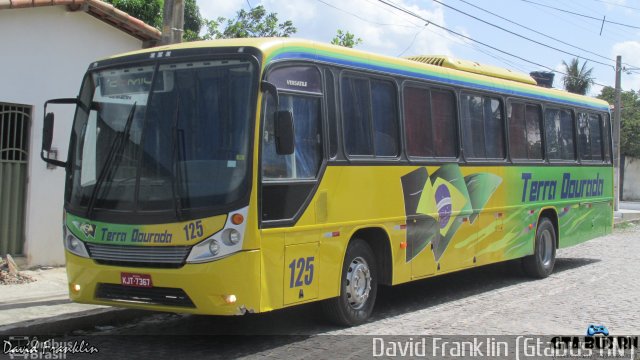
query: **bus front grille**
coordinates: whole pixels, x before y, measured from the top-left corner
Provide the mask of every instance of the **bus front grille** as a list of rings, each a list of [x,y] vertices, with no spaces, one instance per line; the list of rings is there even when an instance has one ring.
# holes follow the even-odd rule
[[[160,247],[138,246],[106,245],[86,244],[91,258],[102,264],[123,266],[146,267],[173,268],[181,267],[189,253],[191,246],[166,246]]]
[[[176,288],[168,288],[158,287],[146,288],[126,286],[118,284],[114,284],[98,283],[95,295],[96,299],[103,300],[127,303],[134,303],[191,308],[195,308],[194,304],[187,294],[182,289]]]

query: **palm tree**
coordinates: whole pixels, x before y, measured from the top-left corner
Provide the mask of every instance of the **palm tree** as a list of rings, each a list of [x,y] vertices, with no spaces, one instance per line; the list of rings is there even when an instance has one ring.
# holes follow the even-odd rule
[[[585,61],[580,68],[578,58],[572,59],[570,64],[568,64],[563,60],[562,62],[565,68],[565,75],[563,79],[564,89],[570,92],[585,95],[593,83],[594,78],[591,75],[594,68],[586,69],[587,62]]]

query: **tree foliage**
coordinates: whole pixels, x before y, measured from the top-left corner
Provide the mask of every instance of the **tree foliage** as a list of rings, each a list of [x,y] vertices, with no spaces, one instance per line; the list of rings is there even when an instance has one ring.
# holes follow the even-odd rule
[[[591,76],[593,69],[594,68],[586,69],[587,62],[585,61],[580,67],[578,57],[571,60],[570,64],[568,64],[563,60],[562,64],[565,68],[565,75],[563,78],[564,89],[573,93],[584,95],[587,93],[593,83],[594,78]]]
[[[163,0],[106,0],[104,1],[111,4],[116,8],[125,12],[132,16],[137,18],[154,27],[159,29],[162,27],[163,17]]]
[[[640,158],[640,97],[638,92],[631,90],[621,92],[621,102],[622,106],[621,119],[620,142],[620,148],[621,154],[636,158]],[[615,101],[615,89],[611,87],[604,87],[598,98],[602,99],[613,105]]]
[[[104,0],[108,3],[132,16],[137,18],[154,27],[161,30],[163,23],[163,12],[164,0]],[[184,33],[183,37],[185,41],[197,40],[201,29],[205,22],[201,15],[195,0],[184,0]]]
[[[227,19],[220,17],[214,20],[210,20],[206,21],[207,31],[203,39],[232,38],[265,37],[288,37],[298,31],[290,20],[280,23],[276,13],[268,13],[264,7],[261,5],[253,8],[249,11],[242,9],[238,11],[235,19]],[[219,28],[224,25],[223,29]]]
[[[363,39],[359,38],[356,39],[354,34],[353,34],[348,31],[344,32],[338,28],[336,36],[332,39],[331,44],[352,48],[362,43]]]

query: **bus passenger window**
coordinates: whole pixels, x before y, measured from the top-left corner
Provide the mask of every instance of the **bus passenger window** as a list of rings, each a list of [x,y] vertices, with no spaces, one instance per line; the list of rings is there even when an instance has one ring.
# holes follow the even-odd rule
[[[590,113],[589,116],[589,124],[591,139],[591,152],[592,160],[603,161],[602,138],[602,125],[601,116],[596,114]]]
[[[610,118],[608,114],[605,114],[603,121],[603,131],[602,135],[603,143],[603,159],[605,163],[611,163],[611,135]]]
[[[398,125],[395,88],[391,82],[387,81],[371,80],[372,110],[374,129],[374,147],[376,156],[396,156],[398,153]]]
[[[505,159],[504,138],[504,127],[502,113],[502,105],[499,99],[486,96],[461,94],[461,122],[463,133],[465,155],[469,158],[476,159]]]
[[[368,81],[364,79],[354,78],[345,78],[342,82],[342,96],[344,136],[346,150],[349,155],[373,155],[373,146],[371,136],[370,107],[370,94]]]
[[[407,144],[407,152],[409,156],[422,157],[444,157],[453,158],[457,156],[456,150],[457,144],[455,110],[455,98],[451,91],[431,90],[409,86],[404,89],[403,97],[405,120],[405,133]]]
[[[426,157],[434,157],[433,144],[433,138],[431,113],[430,109],[429,90],[413,87],[405,87],[403,96],[404,110],[405,131],[407,152],[409,156]]]
[[[374,79],[344,77],[341,82],[342,117],[343,123],[345,149],[348,155],[389,156],[397,156],[399,152],[398,137],[398,120],[396,100],[396,91],[392,82]]]
[[[541,127],[542,118],[539,106],[515,102],[511,102],[508,107],[509,141],[511,158],[516,159],[542,160]]]
[[[578,134],[580,154],[580,158],[584,160],[603,161],[602,123],[601,116],[597,114],[580,112],[582,113],[578,113]]]
[[[548,157],[552,160],[576,160],[574,145],[574,126],[572,112],[566,109],[554,109],[550,108],[545,110],[545,135]]]
[[[336,158],[338,147],[338,133],[337,114],[333,74],[330,69],[326,69],[325,72],[326,85],[327,113],[329,133],[328,137],[329,143],[329,158]]]

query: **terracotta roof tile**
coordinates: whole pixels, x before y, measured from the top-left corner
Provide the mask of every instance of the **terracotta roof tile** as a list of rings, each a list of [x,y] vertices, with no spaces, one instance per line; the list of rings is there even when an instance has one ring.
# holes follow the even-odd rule
[[[70,10],[74,11],[80,9],[97,18],[135,37],[148,43],[153,43],[157,41],[161,38],[161,32],[157,29],[145,23],[141,20],[133,17],[109,4],[99,0],[0,0],[0,10],[9,9],[38,7],[43,6],[57,6],[66,5]],[[81,8],[81,4],[86,6]]]

